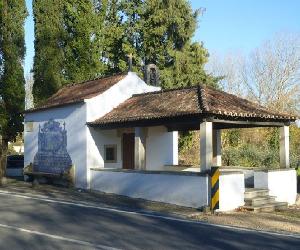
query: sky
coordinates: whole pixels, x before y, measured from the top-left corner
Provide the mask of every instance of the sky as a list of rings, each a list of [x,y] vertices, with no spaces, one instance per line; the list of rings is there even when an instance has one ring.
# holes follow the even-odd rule
[[[228,51],[243,51],[247,53],[258,46],[266,40],[272,38],[272,36],[279,32],[300,32],[300,0],[190,0],[193,9],[205,8],[203,15],[199,19],[199,23],[193,41],[202,41],[210,53],[225,53]],[[32,67],[34,52],[34,26],[32,14],[32,0],[25,0],[29,14],[25,24],[25,38],[27,51],[25,59],[25,76],[29,73]]]

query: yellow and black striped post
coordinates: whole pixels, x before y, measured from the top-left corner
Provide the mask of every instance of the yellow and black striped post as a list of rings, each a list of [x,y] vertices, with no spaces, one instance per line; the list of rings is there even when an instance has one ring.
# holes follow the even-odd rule
[[[211,167],[211,211],[213,212],[217,209],[219,209],[219,175],[220,177],[219,167]]]

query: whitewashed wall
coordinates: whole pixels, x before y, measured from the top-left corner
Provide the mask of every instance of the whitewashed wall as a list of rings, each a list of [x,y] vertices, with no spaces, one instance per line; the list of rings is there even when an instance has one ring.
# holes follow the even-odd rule
[[[102,130],[94,128],[89,128],[93,141],[93,145],[94,146],[88,145],[88,152],[89,156],[88,163],[90,168],[122,168],[122,148],[121,144],[122,138],[121,136],[117,134],[117,130]],[[115,163],[104,163],[104,145],[113,145],[117,145],[117,162]],[[94,151],[92,152],[89,151],[91,149]]]
[[[95,170],[91,170],[91,189],[107,193],[111,193],[136,198],[140,198],[148,200],[168,203],[183,206],[199,208],[208,204],[208,196],[207,192],[208,176],[185,175],[165,173],[161,173],[157,174],[153,173],[148,173],[124,171]]]
[[[126,100],[130,98],[133,94],[137,94],[142,93],[160,90],[162,88],[148,85],[133,72],[129,72],[127,76],[119,82],[100,95],[90,99],[86,100],[87,108],[87,122],[91,122],[103,116],[117,106]],[[104,167],[103,154],[101,156],[101,152],[103,152],[104,145],[106,141],[115,141],[119,144],[121,138],[117,138],[114,135],[110,134],[110,136],[104,132],[97,131],[96,129],[87,129],[87,167],[88,165],[87,172],[88,184],[90,181],[90,167]],[[118,164],[107,164],[113,167],[121,167],[121,162],[118,157]],[[118,152],[121,153],[121,147],[118,146]],[[105,138],[103,142],[100,141],[101,138]]]
[[[133,72],[128,72],[128,75],[120,81],[111,87],[103,93],[93,98],[84,100],[87,104],[87,122],[91,122],[98,118],[102,117],[120,104],[131,97],[133,94],[137,94],[149,92],[156,91],[160,90],[162,88],[148,85]]]
[[[160,88],[147,85],[135,73],[129,72],[126,77],[103,93],[93,98],[85,100],[82,104],[67,105],[62,107],[49,109],[25,114],[25,122],[33,122],[34,128],[32,132],[25,132],[25,166],[32,162],[38,146],[37,140],[39,124],[43,125],[47,121],[52,118],[61,122],[66,122],[67,136],[68,144],[67,148],[76,170],[75,183],[76,187],[83,188],[90,188],[90,168],[96,167],[105,168],[122,168],[121,136],[118,137],[116,130],[107,131],[90,128],[86,126],[86,122],[91,122],[109,112],[134,94],[136,94],[160,90]],[[178,136],[177,132],[172,132],[168,133],[164,127],[154,127],[148,129],[148,135],[146,145],[146,164],[147,168],[157,170],[162,169],[164,165],[168,164],[172,165],[178,163]],[[117,144],[117,163],[104,163],[104,144]]]
[[[82,104],[78,104],[68,105],[63,107],[47,109],[47,110],[30,113],[25,114],[24,144],[24,166],[26,166],[33,162],[34,157],[38,150],[38,137],[39,125],[42,127],[44,123],[48,121],[52,118],[61,123],[66,122],[67,138],[67,150],[72,160],[73,165],[75,165],[75,177],[76,187],[85,188],[87,187],[86,170],[86,164],[87,160],[85,151],[87,150],[86,143],[86,106],[83,102]],[[27,132],[27,122],[33,122],[33,128],[32,132]]]
[[[219,211],[228,211],[233,210],[239,207],[244,205],[244,195],[245,189],[244,178],[244,174],[242,173],[223,173],[221,172],[219,179]]]
[[[156,127],[149,127],[147,132],[146,145],[146,170],[163,170],[165,169],[164,165],[178,165],[178,132],[167,132],[166,128],[162,126],[158,126]]]
[[[297,195],[297,175],[295,169],[281,169],[283,170],[255,171],[254,174],[254,188],[264,188],[269,189],[269,195],[276,196],[276,201],[283,202],[288,202],[290,205],[295,204]]]

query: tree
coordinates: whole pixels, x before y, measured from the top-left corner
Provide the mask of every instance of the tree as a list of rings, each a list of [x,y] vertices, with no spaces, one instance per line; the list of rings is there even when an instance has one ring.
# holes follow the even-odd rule
[[[104,74],[108,75],[126,71],[124,70],[128,67],[126,59],[126,53],[123,49],[123,40],[125,35],[123,20],[122,16],[120,15],[121,9],[121,4],[119,0],[110,0],[107,6],[107,13],[106,17],[104,21],[103,36],[103,45],[102,60],[106,66],[105,72]]]
[[[33,8],[35,36],[35,43],[34,41],[35,52],[33,70],[34,83],[33,88],[34,102],[37,103],[41,102],[53,94],[66,83],[64,76],[64,67],[65,57],[63,48],[64,44],[64,39],[63,8],[63,1],[59,0],[33,0]]]
[[[219,77],[220,81],[218,82],[221,88],[230,93],[245,97],[246,95],[245,86],[242,72],[245,67],[244,65],[246,61],[245,62],[245,57],[241,52],[237,51],[233,52],[232,51],[224,55],[222,54],[213,53],[210,55],[208,63],[206,65],[206,70],[215,76]]]
[[[34,102],[32,90],[33,90],[33,82],[34,84],[33,75],[31,74],[27,74],[29,75],[26,75],[25,93],[25,110],[29,109],[34,107]]]
[[[278,34],[278,35],[271,40],[266,42],[263,46],[253,51],[248,59],[247,66],[244,70],[243,74],[249,97],[261,104],[280,111],[299,111],[300,81],[300,34]]]
[[[284,33],[278,34],[258,48],[254,50],[247,56],[240,53],[234,54],[228,54],[223,57],[217,55],[213,57],[208,66],[208,70],[215,75],[224,77],[221,84],[225,90],[237,94],[242,95],[260,104],[279,111],[299,112],[300,82],[300,34]]]
[[[8,142],[14,140],[19,133],[23,130],[23,121],[22,112],[24,109],[24,87],[25,83],[23,66],[22,65],[25,53],[24,30],[24,24],[27,13],[25,1],[15,0],[2,0],[0,7],[0,31],[1,29],[0,38],[0,134],[2,138],[1,157],[1,169],[0,177],[2,177],[5,170],[5,166],[4,161],[6,157],[6,153],[8,146]]]
[[[188,86],[199,83],[213,84],[218,80],[209,75],[205,72],[203,67],[207,60],[208,56],[207,50],[199,43],[192,43],[191,40],[197,25],[197,21],[200,11],[193,11],[189,3],[185,0],[169,0],[165,1],[157,0],[138,0],[130,1],[122,0],[120,1],[111,1],[108,18],[109,22],[106,29],[104,42],[107,42],[104,51],[109,66],[106,74],[123,71],[127,68],[126,61],[126,57],[129,53],[133,54],[134,60],[133,68],[141,77],[143,73],[143,66],[152,63],[156,64],[160,70],[161,80],[161,84],[163,88],[167,88],[184,86]]]
[[[107,8],[107,1],[75,0],[64,0],[63,21],[65,30],[64,43],[63,47],[65,58],[64,67],[65,77],[65,81],[70,82],[79,82],[96,77],[102,74],[104,70],[104,67],[100,60],[103,47],[102,30]]]
[[[35,39],[35,54],[33,71],[34,75],[34,81],[33,92],[36,102],[42,101],[51,95],[68,82],[77,82],[103,75],[109,75],[126,71],[128,67],[126,55],[133,54],[134,59],[133,70],[141,76],[143,75],[143,65],[151,63],[155,63],[161,71],[161,84],[163,88],[167,88],[179,86],[187,86],[199,83],[214,84],[216,79],[205,73],[203,66],[207,61],[208,53],[201,43],[192,43],[191,39],[196,29],[199,11],[194,12],[187,0],[169,0],[165,1],[157,0],[135,0],[131,1],[123,0],[78,0],[74,1],[68,0],[64,1],[58,0],[34,0]]]
[[[216,55],[211,59],[207,68],[211,72],[215,75],[224,77],[221,83],[222,87],[227,91],[247,98],[272,110],[299,114],[300,110],[299,104],[300,94],[300,34],[286,33],[279,33],[270,40],[265,42],[258,48],[254,50],[247,56],[240,53],[233,54],[231,53],[224,56]],[[279,137],[277,128],[265,128],[261,129],[234,130],[223,133],[224,145],[224,159],[232,165],[242,165],[246,166],[255,163],[256,166],[274,166],[279,165]],[[290,142],[291,154],[291,165],[295,167],[300,162],[299,153],[299,129],[291,125],[291,138]],[[231,138],[233,135],[238,137],[239,141],[238,145],[233,145],[227,138]],[[259,133],[260,137],[255,136]]]
[[[155,63],[161,71],[161,83],[163,88],[167,88],[193,85],[199,83],[213,84],[218,80],[205,73],[203,66],[207,61],[209,54],[202,44],[197,42],[192,43],[191,40],[197,26],[197,20],[202,10],[193,11],[189,3],[185,0],[168,0],[166,1],[154,0],[152,1],[146,1],[145,10],[141,17],[143,52],[144,64]]]
[[[104,20],[106,15],[107,1],[93,0],[68,0],[64,1],[58,0],[34,0],[33,4],[33,8],[35,27],[35,53],[33,70],[34,76],[34,82],[33,91],[35,103],[41,102],[50,96],[67,83],[74,82],[79,82],[96,77],[103,74],[105,65],[101,62],[103,47],[103,37],[102,32]]]

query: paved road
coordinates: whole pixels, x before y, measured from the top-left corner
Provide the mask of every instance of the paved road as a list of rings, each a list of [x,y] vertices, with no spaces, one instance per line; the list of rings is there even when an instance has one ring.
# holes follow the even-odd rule
[[[44,199],[38,199],[20,195],[6,194],[0,191],[0,249],[116,249],[299,249],[300,243],[300,237],[294,237],[261,233],[252,231],[247,231],[218,227],[201,223],[195,223],[187,221],[148,215],[148,216],[124,211],[104,208],[98,208]]]

